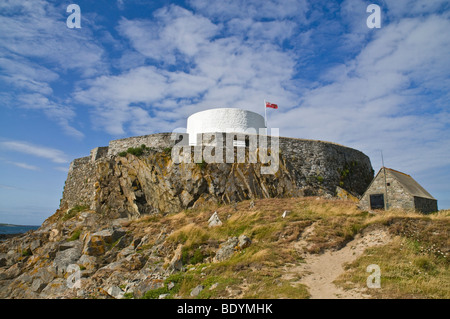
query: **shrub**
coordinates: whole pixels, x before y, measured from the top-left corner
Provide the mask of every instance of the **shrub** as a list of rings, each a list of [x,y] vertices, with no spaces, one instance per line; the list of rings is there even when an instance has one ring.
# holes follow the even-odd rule
[[[128,151],[125,151],[118,153],[118,155],[124,157],[128,154],[131,154],[137,156],[142,156],[145,151],[151,149],[144,144],[143,144],[139,147],[131,147],[126,150]]]
[[[147,291],[142,298],[143,299],[158,299],[159,295],[164,294],[168,294],[169,292],[168,288],[165,286],[159,288]]]

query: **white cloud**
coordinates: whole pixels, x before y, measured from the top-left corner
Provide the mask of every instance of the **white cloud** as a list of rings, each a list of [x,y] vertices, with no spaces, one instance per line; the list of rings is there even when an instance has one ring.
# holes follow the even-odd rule
[[[445,35],[450,26],[450,21],[435,14],[425,18],[408,18],[382,27],[371,42],[364,48],[356,58],[329,71],[326,75],[327,84],[305,91],[299,108],[284,112],[273,113],[272,125],[284,128],[280,133],[301,137],[334,141],[360,149],[377,159],[381,148],[393,167],[407,167],[413,172],[440,167],[449,162],[444,158],[450,158],[450,149],[443,145],[450,145],[448,99],[450,60],[447,55],[450,50],[450,39]]]
[[[45,1],[7,1],[2,3],[2,15],[0,15],[0,24],[2,28],[0,35],[1,48],[6,51],[20,56],[32,58],[39,58],[51,63],[55,63],[61,70],[78,70],[86,75],[94,74],[104,66],[102,62],[103,49],[92,41],[92,35],[89,28],[83,28],[75,30],[67,28],[65,23],[66,13],[63,7],[55,6]]]
[[[22,94],[18,96],[17,100],[19,103],[19,107],[24,109],[37,110],[43,111],[45,115],[58,124],[63,129],[65,133],[71,136],[78,138],[84,137],[84,134],[70,125],[70,121],[74,118],[76,114],[72,108],[66,105],[53,102],[43,95],[36,93],[34,94]]]
[[[206,18],[196,15],[189,11],[174,5],[162,8],[154,14],[156,20],[132,20],[122,19],[119,24],[118,28],[119,32],[129,39],[136,50],[145,56],[171,64],[177,63],[177,56],[173,54],[175,51],[180,53],[183,58],[191,57],[197,53],[204,44],[217,33],[218,27]]]
[[[185,119],[190,113],[207,108],[228,106],[245,108],[263,112],[263,98],[274,98],[290,107],[294,106],[297,97],[289,89],[295,66],[295,56],[281,48],[280,43],[293,32],[294,23],[287,21],[273,21],[252,23],[243,19],[240,25],[238,19],[225,28],[219,23],[214,24],[211,20],[174,5],[156,11],[153,20],[121,20],[118,28],[121,34],[129,39],[134,49],[143,55],[156,60],[158,66],[144,66],[131,68],[127,71],[117,75],[106,75],[84,82],[74,96],[78,102],[93,106],[92,112],[95,124],[100,128],[105,128],[110,134],[124,134],[129,128],[132,132],[149,133],[158,130],[171,131],[174,127],[185,124]],[[150,110],[151,115],[144,115]]]
[[[27,142],[21,141],[0,141],[0,147],[18,152],[27,154],[39,157],[48,159],[55,163],[67,163],[68,159],[67,155],[62,151],[52,148],[32,144]]]
[[[240,18],[263,19],[280,19],[293,18],[295,17],[301,21],[306,21],[305,14],[309,8],[309,5],[308,1],[300,0],[272,0],[268,1],[250,0],[192,0],[188,2],[197,10],[206,16],[222,21],[231,19],[236,17]]]
[[[0,55],[0,67],[3,71],[0,77],[0,79],[17,87],[30,91],[38,92],[44,94],[51,94],[53,91],[49,83],[59,78],[58,74],[50,70],[28,60],[14,55],[8,58],[2,57]]]
[[[39,168],[33,165],[25,164],[27,163],[15,162],[7,162],[18,167],[23,168],[29,170],[39,170]]]
[[[0,24],[2,28],[0,35],[0,85],[5,88],[2,98],[6,106],[19,109],[32,109],[42,111],[50,119],[56,122],[66,134],[78,138],[85,136],[71,124],[75,117],[74,109],[58,101],[53,88],[57,81],[62,79],[61,84],[67,84],[67,78],[61,77],[67,72],[71,72],[77,76],[92,76],[104,71],[106,67],[102,59],[104,53],[103,48],[96,43],[89,27],[84,27],[78,30],[68,29],[65,23],[66,14],[65,7],[52,4],[45,1],[3,1],[0,5]],[[83,16],[85,25],[89,26],[90,21],[86,18],[87,14]]]

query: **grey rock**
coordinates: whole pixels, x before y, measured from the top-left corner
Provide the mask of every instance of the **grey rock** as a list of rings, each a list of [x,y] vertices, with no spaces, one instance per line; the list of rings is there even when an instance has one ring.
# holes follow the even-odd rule
[[[218,215],[217,212],[214,212],[214,213],[210,218],[208,221],[208,227],[213,227],[220,226],[222,225],[222,221],[220,220]]]
[[[117,299],[122,299],[125,293],[122,289],[117,286],[112,286],[107,290],[108,294]]]
[[[107,229],[100,231],[93,234],[93,236],[101,237],[106,243],[110,244],[116,241],[120,238],[126,234],[126,231],[122,229]]]
[[[38,269],[36,273],[34,274],[34,278],[38,278],[42,280],[42,282],[47,283],[51,282],[56,276],[56,270],[54,267],[48,266],[50,267],[42,268]]]
[[[39,239],[35,239],[37,240],[33,240],[30,245],[31,252],[32,250],[33,252],[38,248],[41,246],[41,240]]]
[[[183,269],[182,258],[182,250],[183,246],[181,243],[177,248],[171,261],[170,262],[168,269],[170,271],[179,271]]]
[[[199,285],[197,286],[191,291],[190,296],[195,297],[199,295],[201,291],[205,288],[203,285]]]
[[[84,270],[89,272],[89,273],[93,272],[97,269],[98,263],[97,264],[97,259],[95,256],[91,256],[83,254],[77,262],[77,263],[80,267],[84,268]]]
[[[230,258],[234,253],[235,249],[238,245],[239,241],[237,237],[230,237],[226,242],[222,244],[216,253],[216,254],[213,261],[218,262],[226,260]]]
[[[67,268],[70,264],[75,264],[79,259],[81,255],[82,250],[81,246],[81,242],[80,244],[68,249],[61,251],[57,252],[53,262],[53,266],[55,267],[58,274],[61,275],[65,273]]]
[[[0,254],[0,267],[3,267],[7,265],[7,255],[5,254]]]
[[[237,245],[239,249],[243,249],[249,247],[251,244],[251,240],[245,235],[240,235],[238,239],[238,245]]]
[[[60,252],[68,249],[77,247],[81,245],[81,242],[79,241],[63,241],[65,242],[61,242],[58,248]]]
[[[34,279],[30,287],[31,290],[35,292],[39,293],[48,285],[42,279],[38,278],[37,278],[35,279]]]
[[[57,278],[53,280],[53,281],[46,285],[46,287],[42,290],[41,295],[41,297],[48,298],[54,298],[62,296],[66,293],[69,288],[68,287],[66,279],[61,278]]]

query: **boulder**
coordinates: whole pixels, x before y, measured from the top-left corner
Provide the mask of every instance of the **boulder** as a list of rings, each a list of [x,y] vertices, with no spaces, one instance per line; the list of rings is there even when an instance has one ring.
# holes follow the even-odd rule
[[[36,271],[33,277],[36,279],[37,278],[39,278],[42,282],[47,284],[48,283],[52,281],[56,276],[55,268],[51,266],[47,266],[49,267],[40,268]]]
[[[116,299],[122,299],[125,293],[122,289],[117,286],[111,286],[107,291],[108,294]]]
[[[126,231],[122,229],[106,229],[101,231],[100,231],[93,234],[92,236],[100,237],[105,243],[110,244],[114,243],[115,242],[120,238],[126,234]]]
[[[5,254],[0,254],[0,267],[3,267],[7,265],[7,255]]]
[[[137,253],[133,253],[125,258],[124,265],[127,269],[132,270],[139,270],[143,267],[145,263],[145,259],[142,255]]]
[[[201,291],[205,288],[203,285],[199,285],[197,286],[191,291],[190,296],[195,297],[199,295]]]
[[[67,284],[67,280],[62,278],[57,278],[53,280],[53,281],[46,285],[46,286],[42,291],[40,296],[47,299],[52,299],[54,298],[63,296],[67,291],[69,289]]]
[[[221,220],[220,220],[218,215],[217,212],[214,212],[214,213],[210,218],[208,221],[208,227],[212,227],[221,226],[222,224]]]
[[[172,259],[169,264],[168,270],[171,271],[180,271],[183,269],[182,258],[182,251],[183,245],[181,244],[179,244],[176,250]]]
[[[97,263],[97,259],[95,256],[91,256],[83,254],[77,262],[78,265],[85,271],[90,273],[94,272],[97,268],[98,264]]]
[[[35,279],[34,279],[30,287],[30,289],[34,292],[40,293],[47,285],[42,279],[38,278],[37,278]]]
[[[250,238],[249,238],[245,235],[240,235],[238,239],[238,243],[237,248],[240,249],[244,249],[250,246],[251,242]]]
[[[72,264],[75,264],[79,259],[82,253],[81,243],[80,243],[72,248],[57,252],[55,258],[53,262],[53,267],[55,267],[58,274],[61,275],[65,273],[68,266]]]
[[[230,258],[234,253],[235,249],[238,245],[239,241],[237,237],[230,237],[226,242],[222,244],[216,253],[216,254],[213,260],[214,262],[218,262],[226,260]]]

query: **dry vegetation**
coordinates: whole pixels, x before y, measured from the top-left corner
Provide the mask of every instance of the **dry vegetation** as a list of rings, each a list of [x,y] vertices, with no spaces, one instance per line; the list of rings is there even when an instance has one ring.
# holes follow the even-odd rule
[[[402,210],[372,213],[361,211],[350,201],[303,198],[255,200],[253,208],[248,201],[230,205],[186,210],[174,215],[145,217],[130,223],[127,227],[134,232],[151,235],[155,242],[164,235],[168,251],[173,251],[179,244],[183,244],[183,262],[188,271],[171,275],[165,282],[174,282],[175,286],[171,291],[150,291],[146,297],[153,298],[162,293],[168,293],[170,297],[190,298],[190,291],[199,284],[206,287],[196,298],[309,298],[308,287],[299,283],[300,273],[297,277],[285,276],[285,266],[304,263],[305,254],[319,254],[327,250],[337,250],[343,247],[358,234],[368,227],[386,227],[395,240],[385,246],[367,249],[364,255],[346,267],[347,271],[335,282],[340,286],[349,289],[366,286],[367,273],[365,268],[370,264],[378,264],[382,272],[382,289],[371,289],[366,292],[376,298],[450,298],[449,257],[449,211],[428,215],[423,215]],[[243,234],[251,238],[251,246],[236,253],[231,259],[215,263],[211,262],[218,247],[230,237]],[[220,227],[208,228],[208,220],[215,210],[224,224]],[[301,237],[305,229],[314,224],[314,231],[306,238]],[[307,245],[299,249],[298,240],[304,240]],[[282,218],[283,211],[288,211],[287,216]]]

